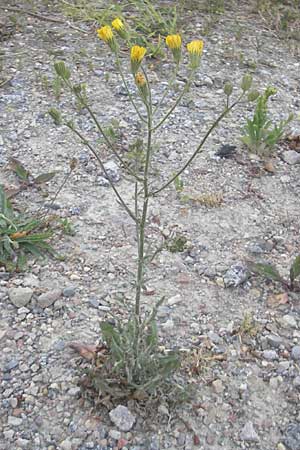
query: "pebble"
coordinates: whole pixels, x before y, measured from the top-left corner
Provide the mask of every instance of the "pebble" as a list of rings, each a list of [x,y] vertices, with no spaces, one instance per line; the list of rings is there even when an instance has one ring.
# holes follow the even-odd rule
[[[8,422],[7,422],[9,426],[15,426],[17,427],[21,425],[22,423],[22,419],[18,417],[12,416],[8,416]]]
[[[241,440],[249,442],[258,442],[259,440],[258,434],[255,431],[253,423],[250,421],[246,423],[241,431],[240,436]]]
[[[69,298],[73,297],[75,295],[76,291],[76,287],[72,286],[69,286],[63,289],[63,296]]]
[[[299,450],[300,448],[300,423],[292,423],[287,426],[287,427],[284,433],[283,443],[287,446],[289,450]]]
[[[130,412],[128,408],[122,405],[118,405],[117,407],[110,411],[109,416],[112,422],[116,425],[119,430],[124,431],[130,431],[132,428],[136,420],[136,417]]]
[[[4,372],[8,372],[14,369],[19,366],[19,361],[15,360],[17,359],[13,359],[11,360],[6,364],[4,368]]]
[[[278,355],[276,351],[272,350],[264,350],[262,354],[262,357],[267,360],[270,361],[272,361],[278,359]]]
[[[291,351],[291,358],[294,360],[300,360],[300,346],[298,345],[297,345],[293,347]]]
[[[172,297],[167,300],[167,304],[170,306],[173,306],[181,302],[182,300],[182,298],[180,294],[178,294]]]
[[[37,300],[38,305],[42,308],[46,308],[50,306],[57,300],[58,300],[61,295],[61,290],[59,289],[55,289],[51,291],[49,291],[40,295]]]
[[[296,320],[293,316],[289,315],[284,315],[284,316],[278,319],[278,321],[281,325],[282,327],[286,329],[291,328],[297,328],[297,324]]]
[[[110,160],[104,164],[104,167],[107,173],[107,177],[105,174],[103,178],[107,178],[111,181],[115,183],[121,180],[121,171],[118,165],[112,160]]]
[[[15,288],[10,288],[8,291],[9,298],[12,303],[18,308],[20,308],[24,307],[29,303],[31,299],[33,294],[33,290],[31,288],[27,287],[19,287]]]
[[[300,164],[300,153],[297,152],[292,150],[288,150],[288,151],[283,152],[282,156],[284,161],[291,165]]]
[[[219,379],[212,381],[212,386],[215,393],[219,394],[223,392],[225,388],[224,387],[222,381]]]
[[[236,263],[230,267],[224,275],[223,278],[225,286],[226,287],[236,287],[242,284],[249,278],[250,274],[247,267],[242,263]]]
[[[266,336],[266,338],[270,346],[275,348],[279,348],[283,343],[283,339],[279,336],[271,334],[270,334]]]

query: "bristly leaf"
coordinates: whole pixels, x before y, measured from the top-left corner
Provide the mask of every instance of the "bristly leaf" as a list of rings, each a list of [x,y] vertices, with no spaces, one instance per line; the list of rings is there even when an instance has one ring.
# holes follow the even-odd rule
[[[54,67],[57,74],[59,76],[64,80],[68,80],[69,79],[71,75],[70,70],[66,67],[64,62],[62,61],[57,61],[59,62],[54,63]]]
[[[265,277],[266,278],[270,280],[275,281],[283,282],[283,279],[278,271],[275,267],[270,264],[256,263],[252,264],[251,263],[249,268],[252,272]]]
[[[294,282],[294,281],[300,274],[300,255],[298,255],[295,259],[290,269],[290,280],[292,287]]]
[[[41,174],[34,179],[34,183],[36,184],[40,184],[45,183],[51,180],[56,174],[56,172],[51,172],[49,173],[45,173]]]
[[[28,181],[29,176],[30,174],[28,170],[23,166],[21,162],[14,158],[10,158],[10,166],[13,172],[15,172],[18,177],[23,181]]]

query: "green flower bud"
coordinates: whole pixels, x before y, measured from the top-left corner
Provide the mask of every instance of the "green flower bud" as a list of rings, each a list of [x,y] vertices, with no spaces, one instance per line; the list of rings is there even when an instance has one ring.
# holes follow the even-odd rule
[[[248,91],[251,87],[252,83],[253,80],[251,75],[250,74],[245,74],[242,80],[241,87],[241,88],[244,92]]]
[[[61,125],[62,121],[60,112],[54,108],[51,108],[48,112],[50,116],[51,116],[54,121],[55,125]]]
[[[64,62],[63,61],[59,61],[55,63],[54,62],[54,67],[57,74],[57,75],[61,77],[62,79],[67,80],[70,78],[71,74],[70,70],[66,67]]]
[[[258,91],[252,91],[248,93],[248,101],[251,102],[256,101],[258,98],[260,94]]]
[[[232,94],[233,88],[232,84],[230,82],[226,82],[224,86],[224,92],[228,97]]]

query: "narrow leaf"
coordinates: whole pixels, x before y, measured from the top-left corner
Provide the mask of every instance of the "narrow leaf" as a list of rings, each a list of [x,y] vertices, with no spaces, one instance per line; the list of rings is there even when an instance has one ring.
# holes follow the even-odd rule
[[[273,266],[269,264],[256,263],[252,264],[249,267],[252,272],[265,277],[266,278],[270,280],[282,282],[283,280],[280,274],[277,269]]]
[[[298,255],[295,259],[290,269],[290,279],[292,285],[294,281],[300,274],[300,255]]]
[[[51,180],[56,174],[56,172],[51,172],[49,173],[43,173],[38,176],[34,179],[34,183],[36,184],[40,184],[45,183]]]
[[[13,172],[15,172],[18,177],[23,181],[28,181],[29,176],[30,174],[28,170],[24,167],[20,161],[14,158],[10,158],[10,166]]]

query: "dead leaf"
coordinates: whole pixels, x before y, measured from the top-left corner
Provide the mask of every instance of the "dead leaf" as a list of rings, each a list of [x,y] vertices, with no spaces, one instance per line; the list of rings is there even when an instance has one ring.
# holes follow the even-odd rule
[[[300,135],[294,135],[296,136],[291,135],[293,136],[289,136],[287,140],[288,140],[288,144],[291,149],[296,151],[299,152],[300,152]]]
[[[287,304],[289,300],[288,297],[288,293],[283,293],[279,294],[273,294],[268,297],[267,302],[267,306],[271,308],[275,308],[281,305]]]
[[[80,354],[80,356],[89,361],[94,360],[97,352],[97,348],[99,348],[95,345],[88,345],[77,342],[74,342],[69,344],[69,347],[76,351],[76,352]]]
[[[266,161],[265,161],[264,165],[264,169],[268,172],[270,173],[274,173],[276,172],[274,164],[272,160],[270,159]]]

